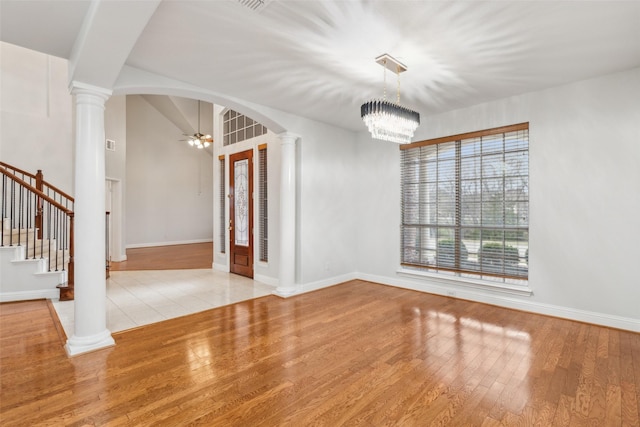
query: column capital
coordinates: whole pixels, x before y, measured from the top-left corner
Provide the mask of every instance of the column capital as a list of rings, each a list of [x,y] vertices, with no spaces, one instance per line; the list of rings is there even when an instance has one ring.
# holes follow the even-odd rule
[[[112,90],[100,87],[77,81],[71,81],[69,86],[69,90],[72,95],[77,95],[81,94],[88,95],[92,95],[103,98],[105,101],[113,94]]]
[[[299,140],[300,136],[300,135],[287,131],[277,134],[278,137],[283,145],[286,144],[295,144],[298,138]]]

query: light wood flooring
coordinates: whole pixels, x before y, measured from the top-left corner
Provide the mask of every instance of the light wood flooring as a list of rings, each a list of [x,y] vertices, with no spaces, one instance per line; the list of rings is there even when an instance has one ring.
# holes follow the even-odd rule
[[[153,270],[196,269],[208,269],[212,267],[213,255],[213,243],[203,243],[137,248],[130,248],[126,250],[127,260],[120,262],[110,262],[110,271]]]
[[[268,296],[115,334],[115,347],[67,359],[46,301],[0,304],[0,423],[4,426],[62,425],[67,426],[172,426],[195,425],[218,426],[498,426],[638,426],[640,422],[640,334],[553,318],[360,281],[351,282],[286,299]]]

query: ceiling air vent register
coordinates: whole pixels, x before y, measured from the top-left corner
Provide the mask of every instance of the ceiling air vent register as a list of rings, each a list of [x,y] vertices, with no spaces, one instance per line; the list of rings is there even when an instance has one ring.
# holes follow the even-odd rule
[[[272,0],[238,0],[238,2],[242,5],[247,7],[253,10],[254,11],[258,12],[264,9],[271,1]]]

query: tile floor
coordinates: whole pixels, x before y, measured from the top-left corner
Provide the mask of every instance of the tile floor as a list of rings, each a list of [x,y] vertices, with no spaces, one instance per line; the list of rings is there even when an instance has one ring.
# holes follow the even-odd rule
[[[210,269],[194,270],[112,271],[111,276],[107,281],[107,327],[112,333],[226,305],[271,294],[275,288],[247,278]],[[72,337],[74,329],[74,301],[60,301],[54,300],[53,304],[67,336]]]

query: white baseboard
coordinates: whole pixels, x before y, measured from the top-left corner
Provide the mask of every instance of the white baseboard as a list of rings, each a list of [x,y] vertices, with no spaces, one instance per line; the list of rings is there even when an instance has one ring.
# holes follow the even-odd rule
[[[276,287],[277,286],[279,282],[277,278],[273,278],[271,277],[258,274],[254,274],[254,280],[262,283],[267,285]]]
[[[519,299],[503,294],[476,291],[458,287],[454,288],[427,281],[418,283],[400,278],[392,278],[374,275],[358,273],[357,278],[363,280],[408,289],[494,305],[529,312],[610,327],[637,332],[640,332],[640,319],[629,318],[567,307]]]
[[[128,249],[133,248],[153,247],[164,246],[180,245],[189,244],[204,243],[213,242],[213,239],[197,239],[193,240],[176,241],[164,242],[157,242],[145,243],[129,244],[125,247]]]
[[[212,263],[212,268],[216,270],[224,272],[229,273],[230,271],[227,265],[225,264]]]
[[[41,290],[20,291],[14,292],[4,292],[0,293],[0,302],[23,301],[29,300],[44,299],[50,299],[55,300],[59,299],[60,293],[59,289],[45,289]]]
[[[347,273],[347,274],[336,276],[318,281],[305,284],[301,285],[296,285],[296,290],[292,293],[288,293],[285,295],[280,293],[276,290],[273,294],[286,298],[317,290],[328,287],[340,284],[348,281],[353,280],[358,278],[356,273]]]

